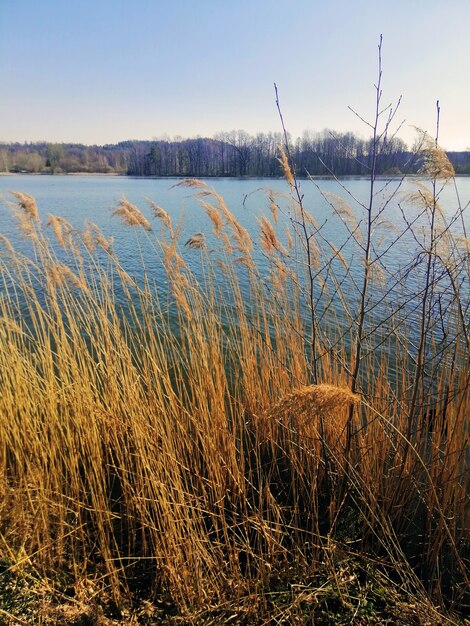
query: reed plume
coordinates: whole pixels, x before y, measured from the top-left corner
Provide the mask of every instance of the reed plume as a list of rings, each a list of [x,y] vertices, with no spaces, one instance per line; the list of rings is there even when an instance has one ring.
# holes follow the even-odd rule
[[[174,188],[180,187],[201,188],[207,187],[207,184],[205,182],[198,179],[192,178],[186,178],[172,186]]]
[[[455,171],[445,151],[428,135],[424,133],[420,141],[421,149],[422,165],[420,169],[420,173],[433,179],[447,179],[455,176]]]
[[[311,385],[300,388],[288,394],[277,403],[269,411],[269,415],[276,415],[291,412],[294,414],[309,412],[330,412],[336,409],[341,409],[359,403],[361,399],[359,394],[353,394],[349,388],[323,383],[324,384]]]
[[[34,221],[39,221],[39,214],[37,205],[35,199],[31,196],[22,192],[12,191],[9,193],[17,199],[18,205],[22,210],[28,217],[30,219]]]
[[[278,145],[279,156],[280,155],[278,160],[282,168],[283,173],[286,180],[291,187],[294,187],[294,182],[295,184],[294,178],[288,158],[285,150],[282,145]]]
[[[205,249],[206,247],[206,242],[204,233],[200,232],[193,234],[186,242],[184,246],[189,247],[195,249]]]
[[[123,223],[129,226],[142,226],[144,230],[151,231],[152,229],[151,225],[139,209],[131,203],[123,196],[120,201],[118,207],[113,211],[113,215],[120,217]]]
[[[169,215],[165,210],[150,199],[146,198],[147,202],[151,208],[155,217],[161,220],[162,222],[167,228],[171,237],[173,234],[173,230],[172,223],[171,219]]]

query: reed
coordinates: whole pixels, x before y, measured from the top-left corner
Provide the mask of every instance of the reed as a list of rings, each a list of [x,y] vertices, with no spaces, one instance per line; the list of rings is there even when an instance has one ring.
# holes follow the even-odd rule
[[[308,346],[312,316],[302,314],[312,278],[325,299],[335,283],[321,277],[339,258],[343,268],[347,261],[338,248],[326,248],[319,235],[310,247],[310,270],[305,273],[306,253],[294,228],[286,246],[275,219],[259,218],[260,246],[270,264],[264,276],[251,255],[256,243],[237,221],[218,194],[197,181],[189,181],[213,225],[219,248],[208,252],[203,233],[197,233],[183,245],[166,211],[149,201],[158,222],[154,225],[123,197],[114,215],[150,238],[167,271],[171,293],[162,295],[151,283],[129,277],[109,242],[93,223],[78,231],[52,215],[43,230],[33,199],[17,192],[15,211],[31,243],[31,254],[23,256],[4,240],[0,257],[2,284],[0,304],[0,474],[0,556],[9,569],[29,565],[50,576],[63,570],[77,588],[92,577],[118,601],[134,590],[145,588],[149,600],[166,597],[187,616],[202,616],[214,609],[241,616],[287,615],[304,596],[293,594],[282,604],[276,604],[276,591],[297,584],[301,594],[325,575],[345,605],[353,601],[339,573],[345,558],[373,563],[405,589],[432,606],[444,602],[450,610],[468,606],[470,518],[468,472],[469,357],[468,294],[462,286],[462,273],[468,272],[468,251],[449,225],[436,227],[430,245],[423,243],[424,283],[415,303],[422,322],[421,348],[413,352],[408,308],[402,308],[403,283],[384,333],[384,321],[370,321],[362,307],[361,356],[346,346],[348,324],[316,314],[316,380]],[[450,293],[446,308],[437,310],[429,295],[441,287]],[[198,281],[184,259],[186,255],[199,255],[202,279]],[[433,323],[449,325],[444,346],[433,335]],[[388,283],[373,282],[376,299],[392,295]],[[433,211],[432,200],[418,187],[423,216]],[[249,297],[242,297],[239,260],[249,284]],[[336,215],[352,219],[340,204]],[[352,318],[351,305],[346,302],[345,320]],[[431,271],[436,260],[446,272]],[[125,315],[116,294],[126,299]]]
[[[268,214],[258,217],[259,236],[252,238],[217,192],[202,181],[191,179],[178,183],[190,189],[209,219],[212,233],[199,232],[181,241],[181,228],[162,207],[147,199],[153,218],[123,197],[113,213],[152,249],[168,276],[166,292],[154,284],[144,266],[132,277],[114,250],[114,241],[89,222],[80,231],[59,216],[49,215],[44,225],[33,197],[15,191],[9,205],[31,249],[23,254],[0,235],[0,561],[5,577],[17,572],[39,576],[59,593],[72,586],[76,604],[110,596],[117,607],[138,596],[148,610],[164,602],[187,623],[313,623],[336,605],[351,623],[365,623],[368,602],[387,589],[387,603],[396,605],[393,617],[423,623],[451,623],[451,616],[470,608],[469,421],[470,407],[469,246],[462,207],[457,193],[455,209],[442,206],[441,191],[453,182],[453,170],[437,141],[420,134],[415,159],[421,159],[423,177],[412,194],[400,194],[401,180],[387,196],[389,183],[378,180],[375,167],[386,147],[396,109],[381,109],[380,46],[369,199],[362,204],[338,181],[341,195],[323,195],[344,238],[331,243],[307,207],[293,166],[286,129],[279,159],[288,184],[286,197],[267,191]],[[401,211],[402,223],[390,228],[386,210],[393,197]],[[391,250],[399,250],[402,265],[391,274],[384,259]]]

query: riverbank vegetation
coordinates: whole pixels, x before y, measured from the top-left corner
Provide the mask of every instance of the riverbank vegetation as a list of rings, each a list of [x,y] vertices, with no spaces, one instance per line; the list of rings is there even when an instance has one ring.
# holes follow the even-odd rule
[[[205,233],[196,233],[182,247],[177,228],[164,209],[149,201],[153,219],[123,198],[114,214],[150,241],[167,271],[169,291],[166,295],[149,275],[129,276],[114,253],[112,242],[92,223],[79,232],[60,217],[50,215],[42,226],[34,199],[16,192],[12,208],[34,253],[24,256],[2,239],[0,450],[0,548],[3,576],[17,590],[26,589],[46,623],[61,623],[60,610],[81,616],[82,623],[106,623],[104,615],[124,615],[130,599],[138,604],[141,623],[159,616],[189,623],[331,623],[376,623],[378,613],[397,623],[440,623],[469,607],[470,519],[468,461],[469,368],[468,283],[469,243],[460,230],[461,208],[449,217],[438,205],[438,191],[453,172],[444,153],[425,140],[423,156],[432,176],[429,188],[420,184],[403,219],[419,246],[395,275],[393,293],[379,261],[383,252],[374,242],[363,270],[369,272],[365,299],[346,292],[350,269],[345,252],[322,239],[321,228],[302,203],[286,152],[281,159],[292,194],[286,215],[290,232],[279,232],[281,204],[271,196],[269,214],[259,219],[259,241],[254,241],[215,191],[200,181],[186,180],[212,223],[216,249],[207,250]],[[366,250],[367,229],[344,202],[335,209],[359,250]],[[2,600],[3,615],[13,614],[21,597],[13,592]],[[258,269],[253,254],[259,244],[269,270]],[[184,258],[198,257],[198,279]],[[61,601],[52,614],[48,597]]]

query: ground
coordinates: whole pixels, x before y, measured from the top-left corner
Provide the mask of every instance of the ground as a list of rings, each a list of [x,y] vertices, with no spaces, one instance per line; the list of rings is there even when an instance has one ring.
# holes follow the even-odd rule
[[[345,560],[332,576],[306,584],[277,585],[274,578],[270,587],[257,599],[253,596],[238,601],[238,606],[227,603],[221,606],[210,606],[183,616],[171,602],[163,599],[137,600],[135,595],[128,594],[117,604],[97,578],[84,579],[69,587],[65,579],[59,582],[38,575],[30,565],[19,570],[3,564],[0,582],[0,626],[40,624],[44,626],[135,626],[200,624],[204,626],[223,624],[242,625],[268,624],[369,625],[425,626],[450,625],[469,626],[470,619],[445,616],[423,599],[412,598],[375,567],[353,560]]]

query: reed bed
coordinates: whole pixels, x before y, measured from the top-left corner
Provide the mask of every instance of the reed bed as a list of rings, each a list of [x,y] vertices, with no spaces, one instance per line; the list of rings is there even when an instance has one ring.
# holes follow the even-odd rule
[[[436,185],[448,183],[451,171],[431,171],[430,186],[401,201],[414,203],[417,222],[404,211],[403,230],[423,244],[405,260],[396,280],[380,275],[380,244],[365,258],[364,224],[347,204],[330,199],[350,244],[358,245],[368,282],[365,298],[351,298],[350,263],[346,248],[331,245],[303,204],[285,151],[280,155],[291,193],[287,210],[273,193],[267,195],[271,213],[259,219],[259,240],[253,239],[216,192],[201,181],[185,181],[212,222],[213,233],[196,233],[185,243],[166,211],[150,200],[147,215],[123,198],[114,214],[151,243],[168,276],[168,292],[162,292],[146,274],[130,276],[114,252],[113,242],[91,223],[79,231],[56,215],[42,225],[34,199],[18,192],[10,204],[32,249],[24,256],[5,239],[0,244],[0,559],[7,570],[31,567],[49,581],[66,580],[77,595],[92,587],[89,597],[111,594],[117,606],[133,594],[148,602],[166,602],[189,622],[294,623],[315,619],[327,598],[351,612],[351,624],[363,616],[367,572],[376,571],[389,585],[422,602],[431,621],[443,612],[470,610],[469,393],[468,240],[457,227],[463,210],[447,221],[438,207]],[[260,271],[252,250],[262,249],[269,271]],[[199,260],[198,280],[187,264],[188,255]],[[406,286],[411,273],[417,272],[419,288]],[[278,222],[278,212],[285,212],[289,233]],[[434,165],[444,156],[426,153]],[[218,242],[208,251],[206,236]],[[388,301],[386,316],[378,303]]]

